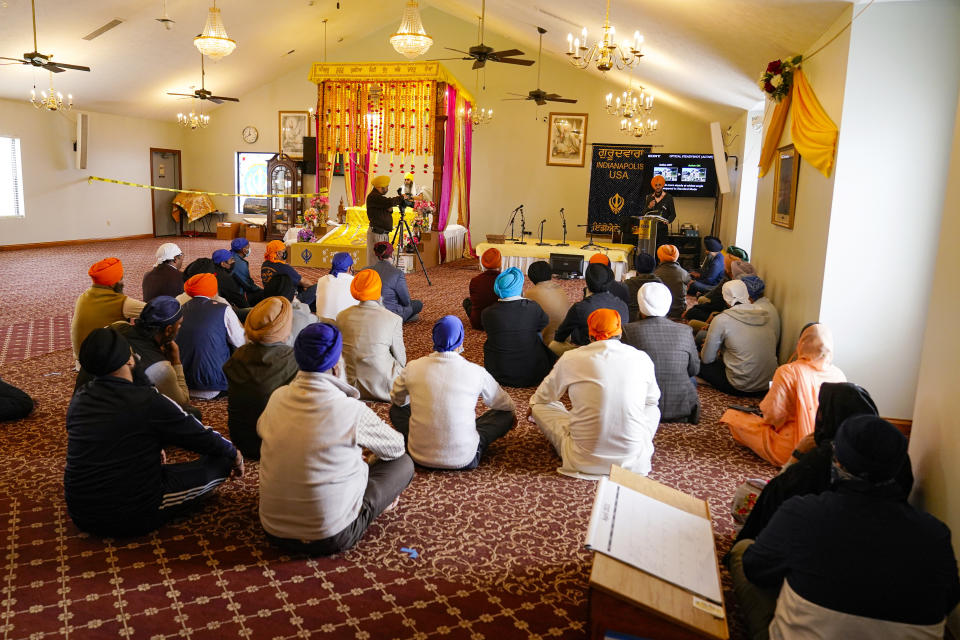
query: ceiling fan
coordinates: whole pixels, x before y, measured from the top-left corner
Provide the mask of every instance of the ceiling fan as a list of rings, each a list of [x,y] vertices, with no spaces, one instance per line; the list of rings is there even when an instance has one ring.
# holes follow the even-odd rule
[[[176,93],[172,92],[167,92],[168,95],[195,98],[202,100],[208,100],[216,104],[220,104],[224,101],[240,102],[238,98],[212,95],[212,92],[205,89],[205,74],[204,57],[201,53],[201,70],[202,74],[201,89],[195,91],[191,94]]]
[[[0,57],[0,60],[8,60],[17,63],[28,65],[44,69],[51,72],[59,73],[69,69],[89,72],[90,68],[86,66],[76,65],[58,62],[54,62],[52,54],[46,55],[38,52],[36,22],[35,1],[31,0],[33,23],[33,31],[34,51],[28,53],[24,53],[22,59],[6,57]]]
[[[543,27],[537,27],[540,40],[538,56],[538,73],[537,88],[528,92],[526,96],[520,94],[509,92],[509,95],[520,96],[513,98],[506,98],[503,100],[533,100],[538,105],[543,105],[547,102],[576,103],[577,99],[562,98],[559,94],[553,93],[547,93],[539,88],[540,82],[540,70],[542,66],[542,38],[546,31]]]
[[[485,7],[485,0],[482,0],[482,8],[479,27],[480,44],[471,47],[466,51],[445,47],[446,49],[463,54],[468,57],[459,57],[443,58],[434,60],[473,60],[472,70],[483,69],[487,61],[527,66],[533,65],[535,61],[515,58],[526,54],[522,51],[515,49],[497,51],[483,44]]]

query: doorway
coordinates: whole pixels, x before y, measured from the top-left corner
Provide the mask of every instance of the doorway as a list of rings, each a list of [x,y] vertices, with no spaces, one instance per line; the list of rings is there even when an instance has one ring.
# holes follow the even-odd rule
[[[181,190],[181,150],[150,148],[151,185]],[[154,237],[174,236],[179,234],[179,225],[171,214],[173,198],[177,195],[174,191],[151,190],[151,197]]]

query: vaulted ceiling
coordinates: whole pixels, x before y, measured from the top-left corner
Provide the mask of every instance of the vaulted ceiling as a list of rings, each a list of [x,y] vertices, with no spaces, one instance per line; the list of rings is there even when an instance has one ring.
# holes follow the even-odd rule
[[[754,80],[767,60],[803,52],[841,15],[851,0],[612,0],[611,21],[624,36],[638,29],[645,37],[645,57],[633,77],[654,88],[661,99],[706,119],[728,117],[763,100]],[[172,100],[165,91],[189,92],[200,85],[200,56],[191,41],[203,27],[209,2],[202,0],[167,0],[167,12],[176,23],[167,31],[159,21],[162,0],[37,0],[38,51],[54,54],[57,61],[92,66],[92,73],[69,71],[54,75],[57,91],[77,94],[78,106],[88,110],[159,119],[170,118]],[[305,77],[310,63],[322,59],[324,43],[322,19],[328,18],[327,57],[337,61],[339,47],[399,22],[404,0],[339,0],[305,0],[222,0],[218,1],[229,36],[239,42],[235,53],[216,63],[207,62],[207,88],[220,95],[239,97],[277,76],[302,68]],[[517,44],[535,57],[538,25],[546,28],[544,55],[565,59],[566,34],[586,27],[592,40],[599,32],[604,10],[604,0],[487,0],[486,42],[494,46]],[[17,57],[33,49],[30,0],[0,0],[0,56]],[[49,73],[16,64],[0,67],[0,98],[23,99],[35,83],[38,90],[48,87]],[[422,0],[421,8],[442,11],[474,24],[479,14],[481,0]],[[431,32],[427,10],[423,21],[436,42],[427,57],[443,57],[443,47],[466,48],[470,43],[447,41],[443,33]],[[124,22],[90,41],[82,38],[115,18]],[[612,72],[614,79],[626,85],[628,77],[624,72]]]

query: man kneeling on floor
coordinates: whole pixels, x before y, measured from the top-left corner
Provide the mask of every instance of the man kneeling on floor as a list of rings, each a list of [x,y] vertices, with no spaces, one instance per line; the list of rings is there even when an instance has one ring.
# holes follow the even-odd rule
[[[647,354],[621,342],[621,316],[617,311],[602,308],[592,312],[587,320],[591,344],[564,353],[530,399],[530,414],[563,461],[560,474],[588,479],[608,474],[613,464],[643,475],[650,473],[654,438],[660,418],[658,403],[660,392],[656,382],[653,362]],[[567,411],[561,400],[568,392],[573,410]]]
[[[409,485],[414,473],[413,462],[404,452],[403,439],[360,400],[358,391],[337,377],[343,340],[340,332],[333,324],[315,323],[303,329],[295,341],[294,354],[300,370],[292,382],[275,390],[258,422],[257,429],[261,439],[259,516],[270,541],[288,550],[313,555],[330,555],[350,549],[359,541],[372,521],[399,501],[399,494]],[[370,464],[364,461],[362,451],[368,448],[377,458]]]
[[[476,468],[485,451],[492,442],[506,434],[515,424],[514,402],[484,368],[468,361],[460,355],[464,338],[464,324],[455,316],[447,315],[438,320],[433,327],[432,336],[435,351],[428,356],[409,362],[394,381],[391,396],[390,418],[395,429],[404,435],[411,456],[421,466],[437,469],[467,470]],[[475,417],[478,395],[490,409],[480,417]]]
[[[68,513],[79,529],[102,536],[119,537],[143,535],[195,506],[232,474],[243,474],[243,458],[230,442],[186,413],[172,400],[162,394],[152,385],[134,383],[133,369],[135,360],[129,343],[115,331],[102,327],[93,331],[82,343],[79,354],[81,365],[96,378],[80,389],[71,401],[66,418],[67,450],[64,485]],[[165,465],[165,445],[174,445],[203,455],[196,461]]]

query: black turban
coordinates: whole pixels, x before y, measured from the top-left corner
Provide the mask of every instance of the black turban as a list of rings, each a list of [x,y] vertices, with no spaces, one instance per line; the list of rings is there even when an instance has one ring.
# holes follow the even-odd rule
[[[548,262],[542,260],[533,262],[528,268],[527,275],[534,284],[541,282],[550,280],[552,277],[552,270]]]
[[[183,271],[183,279],[185,283],[190,278],[196,275],[204,273],[217,274],[216,265],[212,259],[204,257],[203,258],[199,258],[190,263]]]
[[[638,274],[652,273],[656,266],[656,259],[651,255],[645,252],[641,252],[636,254],[634,261],[635,268]]]
[[[873,483],[883,483],[894,478],[907,458],[907,439],[896,427],[879,417],[868,415],[856,415],[845,420],[839,429],[834,442],[834,448],[836,459],[849,473]]]
[[[612,282],[614,281],[614,274],[610,267],[606,265],[598,263],[588,264],[585,275],[587,286],[591,293],[598,293],[608,291]]]
[[[81,366],[88,372],[95,376],[107,375],[119,369],[128,362],[131,356],[131,348],[126,339],[115,331],[108,328],[98,328],[91,332],[81,345],[78,356]]]

